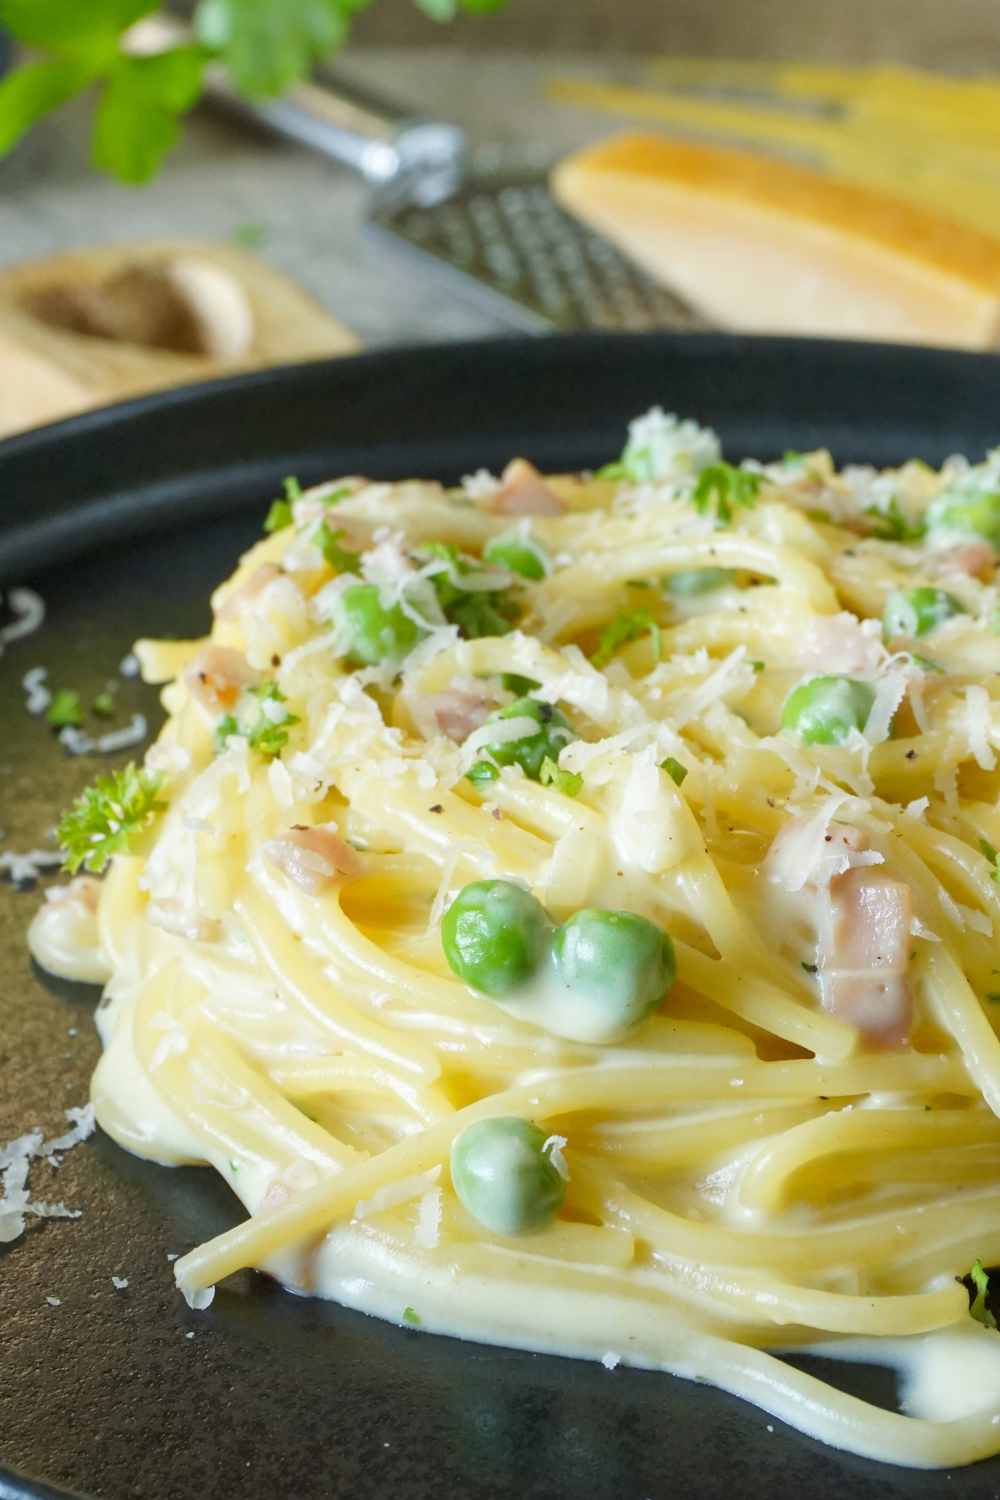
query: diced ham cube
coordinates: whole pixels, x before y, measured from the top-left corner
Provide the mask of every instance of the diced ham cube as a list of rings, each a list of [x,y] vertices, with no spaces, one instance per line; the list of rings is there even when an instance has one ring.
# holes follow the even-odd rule
[[[820,941],[820,982],[825,1007],[841,1019],[857,1027],[880,1046],[897,1047],[907,1041],[912,1021],[912,998],[907,979],[913,910],[910,888],[877,868],[855,868],[830,880],[825,916]]]
[[[342,877],[352,877],[361,873],[365,865],[357,853],[332,826],[322,825],[311,827],[296,825],[279,837],[266,842],[263,847],[264,856],[273,865],[281,870],[310,895],[318,895]]]
[[[188,667],[185,676],[193,697],[204,707],[214,713],[225,712],[234,706],[244,688],[259,680],[259,675],[249,664],[241,653],[231,648],[209,645],[199,652]]]
[[[495,512],[510,516],[536,515],[551,516],[563,514],[566,508],[559,496],[554,492],[534,465],[523,459],[512,460],[503,472],[501,486],[493,497],[492,508]]]
[[[454,742],[461,743],[475,730],[484,724],[495,704],[483,695],[459,689],[448,689],[432,695],[428,701],[428,706],[439,731]]]

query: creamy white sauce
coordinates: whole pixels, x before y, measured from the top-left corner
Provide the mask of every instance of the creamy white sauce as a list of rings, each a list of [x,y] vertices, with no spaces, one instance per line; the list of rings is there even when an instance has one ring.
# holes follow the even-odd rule
[[[47,892],[47,899],[37,912],[29,927],[27,938],[30,951],[40,966],[58,977],[85,983],[104,984],[110,977],[111,969],[100,943],[96,913],[83,896],[75,894],[72,887]]]

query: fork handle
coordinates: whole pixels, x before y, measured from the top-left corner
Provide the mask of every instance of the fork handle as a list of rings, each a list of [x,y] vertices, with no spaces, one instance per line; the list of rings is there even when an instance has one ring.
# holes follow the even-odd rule
[[[300,83],[282,97],[247,100],[230,85],[222,67],[212,66],[206,76],[207,94],[227,109],[264,124],[279,133],[330,156],[361,174],[373,186],[384,186],[399,178],[423,175],[440,182],[443,176],[460,173],[467,149],[466,135],[458,126],[421,117],[359,85],[337,79],[331,88],[309,82]],[[192,39],[190,26],[167,15],[153,15],[138,22],[130,32],[130,49],[137,54],[150,54]]]
[[[373,186],[382,186],[403,175],[460,171],[467,147],[465,134],[459,127],[445,122],[423,119],[339,79],[330,87],[312,83],[299,84],[283,97],[250,101],[236,94],[214,69],[209,78],[209,93],[227,107],[264,124],[278,133],[320,151],[361,174]]]

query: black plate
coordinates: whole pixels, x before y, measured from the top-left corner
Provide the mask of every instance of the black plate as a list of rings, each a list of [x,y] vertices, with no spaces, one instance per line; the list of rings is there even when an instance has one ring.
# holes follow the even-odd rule
[[[34,1191],[82,1208],[79,1221],[38,1223],[0,1256],[0,1459],[53,1485],[115,1500],[429,1499],[648,1500],[738,1493],[745,1500],[784,1495],[992,1499],[1000,1493],[1000,1461],[943,1476],[868,1464],[824,1448],[726,1395],[666,1377],[423,1337],[332,1306],[295,1298],[253,1275],[239,1276],[206,1313],[190,1314],[173,1289],[168,1252],[181,1252],[234,1221],[239,1207],[213,1172],[154,1168],[128,1156],[99,1133],[58,1170],[35,1168]],[[208,625],[208,592],[258,531],[264,503],[288,472],[309,480],[337,473],[459,475],[522,451],[544,466],[591,466],[618,451],[626,419],[656,402],[717,425],[729,454],[765,456],[827,444],[840,460],[892,462],[917,454],[937,463],[953,450],[979,455],[1000,435],[1000,362],[992,358],[882,347],[703,337],[585,337],[400,351],[284,370],[146,400],[38,432],[0,446],[0,578],[35,585],[50,605],[44,629],[0,660],[0,799],[7,846],[32,848],[95,765],[66,759],[40,723],[22,712],[20,678],[31,665],[47,665],[53,682],[96,693],[139,633],[193,635]],[[83,1102],[98,1048],[91,1023],[94,992],[45,979],[27,961],[22,933],[40,895],[0,888],[0,1141],[40,1122],[54,1132],[65,1106]],[[890,1400],[889,1377],[861,1371],[851,1388]],[[131,682],[122,687],[122,703],[156,713],[155,693]],[[0,1474],[0,1500],[53,1492]],[[128,1276],[128,1290],[114,1290],[111,1275]]]

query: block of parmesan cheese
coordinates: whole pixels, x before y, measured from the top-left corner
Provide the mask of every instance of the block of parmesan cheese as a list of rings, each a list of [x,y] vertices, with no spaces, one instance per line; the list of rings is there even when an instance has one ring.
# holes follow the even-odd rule
[[[879,339],[978,348],[1000,345],[1000,240],[912,205],[772,157],[632,133],[588,147],[561,161],[553,175],[553,190],[562,204],[611,240],[718,326],[739,330]]]

